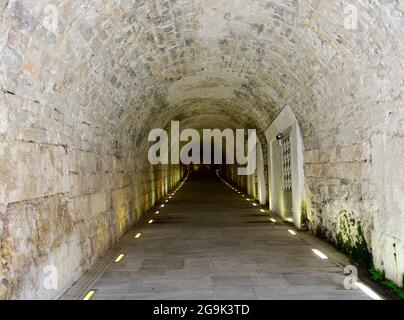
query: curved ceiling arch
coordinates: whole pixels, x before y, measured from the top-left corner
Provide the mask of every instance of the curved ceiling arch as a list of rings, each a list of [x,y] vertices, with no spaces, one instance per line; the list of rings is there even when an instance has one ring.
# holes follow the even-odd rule
[[[358,11],[358,30],[349,30],[345,24],[347,2],[329,2],[317,0],[223,0],[129,1],[42,1],[33,6],[28,0],[12,2],[2,10],[5,21],[23,30],[17,35],[11,28],[7,34],[12,43],[22,47],[22,54],[16,55],[13,64],[1,66],[10,81],[1,83],[5,90],[15,91],[49,105],[58,100],[63,100],[73,123],[78,114],[84,123],[92,123],[109,135],[139,136],[138,131],[147,131],[153,126],[161,126],[193,106],[192,100],[205,100],[205,105],[228,115],[237,114],[241,122],[254,125],[262,131],[285,104],[289,104],[295,111],[303,127],[308,126],[312,128],[325,117],[331,116],[339,109],[352,103],[362,108],[362,98],[371,101],[372,107],[377,108],[376,103],[388,95],[385,88],[401,79],[404,41],[395,36],[402,26],[402,8],[397,0],[382,6],[375,1],[367,7],[359,1],[354,3]],[[50,3],[58,9],[58,28],[52,32],[43,26],[44,7]],[[6,48],[4,55],[14,55],[13,46]],[[29,42],[24,40],[27,33],[32,37]],[[22,13],[28,22],[19,19]],[[379,89],[368,93],[373,87]],[[358,83],[365,84],[358,89]]]

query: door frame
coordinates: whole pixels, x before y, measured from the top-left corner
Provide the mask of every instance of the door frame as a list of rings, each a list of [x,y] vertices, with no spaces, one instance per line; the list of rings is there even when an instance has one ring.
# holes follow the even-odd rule
[[[269,206],[272,211],[277,205],[276,193],[282,186],[275,183],[275,170],[277,170],[274,162],[273,143],[277,143],[277,137],[279,133],[283,133],[290,130],[291,158],[292,190],[292,206],[293,222],[297,228],[301,228],[301,208],[303,196],[304,176],[303,140],[300,126],[293,112],[287,104],[269,126],[265,133],[269,149],[268,166],[269,190],[268,189],[269,199]],[[280,213],[275,211],[275,213]]]

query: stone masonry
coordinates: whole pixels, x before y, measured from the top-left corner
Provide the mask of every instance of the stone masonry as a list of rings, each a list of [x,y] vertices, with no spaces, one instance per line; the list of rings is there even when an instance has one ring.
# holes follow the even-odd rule
[[[0,0],[0,298],[57,298],[182,177],[183,172],[177,166],[151,167],[147,160],[147,137],[149,129],[168,126],[172,119],[184,121],[188,127],[257,128],[260,137],[286,103],[295,113],[304,133],[305,193],[311,230],[320,229],[333,242],[340,233],[341,215],[345,215],[360,225],[376,267],[385,271],[387,277],[402,286],[404,269],[404,4],[402,0],[337,1],[305,0]],[[58,289],[49,291],[44,288],[47,266],[58,268]],[[357,230],[345,236],[351,242],[357,235]]]

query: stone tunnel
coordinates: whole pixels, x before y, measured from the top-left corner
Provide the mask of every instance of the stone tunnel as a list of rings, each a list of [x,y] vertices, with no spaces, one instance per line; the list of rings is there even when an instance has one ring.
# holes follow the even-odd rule
[[[116,274],[114,279],[149,279],[137,288],[158,287],[180,276],[182,280],[165,291],[181,293],[179,286],[193,268],[202,274],[200,296],[234,298],[232,284],[242,279],[257,297],[277,298],[275,287],[304,287],[310,294],[310,276],[299,278],[297,271],[288,265],[294,258],[309,261],[295,248],[306,245],[288,236],[304,237],[324,247],[329,256],[341,256],[380,273],[398,291],[402,290],[404,266],[404,3],[400,0],[383,1],[254,0],[0,0],[0,299],[59,299],[73,291],[126,237],[129,248],[123,260],[131,258],[136,262]],[[236,165],[150,163],[148,156],[150,146],[149,133],[156,127],[170,131],[173,121],[198,132],[207,129],[256,129],[256,171],[249,175],[238,175]],[[277,271],[277,278],[266,279],[279,258],[288,272]],[[231,245],[234,256],[218,257],[219,248]],[[49,284],[49,276],[56,272],[56,284]],[[99,297],[107,297],[108,293],[98,289]],[[324,297],[341,297],[335,296],[325,290]],[[235,257],[245,247],[245,256]],[[172,233],[178,238],[161,238]],[[184,240],[195,245],[185,247]],[[153,216],[158,205],[160,213]],[[262,283],[249,284],[255,279]]]

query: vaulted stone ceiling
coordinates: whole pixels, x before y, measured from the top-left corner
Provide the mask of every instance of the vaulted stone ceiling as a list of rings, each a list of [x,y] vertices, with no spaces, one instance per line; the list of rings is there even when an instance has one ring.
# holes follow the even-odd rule
[[[368,104],[372,106],[392,92],[382,92],[388,82],[399,89],[398,71],[402,68],[403,54],[403,38],[396,36],[403,24],[403,6],[399,1],[371,1],[365,5],[361,2],[352,3],[358,7],[359,22],[357,31],[344,28],[346,1],[308,1],[221,0],[137,1],[128,0],[112,1],[1,1],[3,38],[12,39],[12,45],[2,51],[2,89],[19,92],[33,99],[52,105],[63,103],[63,107],[74,117],[88,118],[110,133],[122,129],[125,135],[130,131],[136,136],[154,126],[164,126],[173,118],[182,118],[209,113],[212,117],[204,117],[202,124],[208,127],[210,118],[237,125],[256,127],[263,131],[284,104],[290,104],[297,112],[304,125],[316,126],[316,121],[334,118],[348,106]],[[46,16],[43,9],[50,3],[58,7],[58,25],[55,33],[42,23]]]

